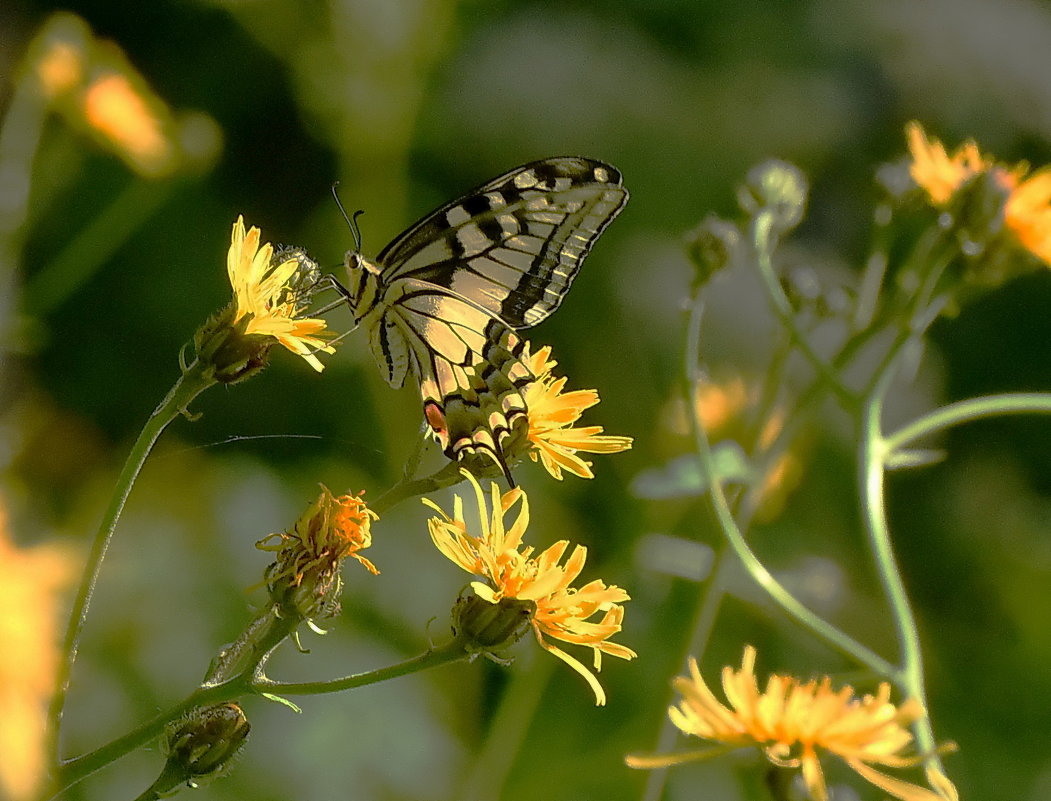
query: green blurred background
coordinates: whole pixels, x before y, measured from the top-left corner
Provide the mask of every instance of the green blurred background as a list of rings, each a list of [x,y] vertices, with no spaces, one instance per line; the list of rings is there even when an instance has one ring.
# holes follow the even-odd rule
[[[300,700],[304,713],[249,699],[252,740],[232,775],[197,793],[208,800],[641,799],[646,776],[622,766],[623,753],[653,749],[702,585],[660,567],[671,536],[716,547],[719,536],[700,501],[641,501],[630,494],[631,478],[688,450],[674,423],[690,272],[681,239],[707,212],[733,213],[735,187],[750,165],[774,155],[803,167],[814,187],[807,220],[794,239],[794,259],[845,282],[866,256],[877,165],[902,156],[904,122],[916,118],[950,145],[972,136],[1002,159],[1051,162],[1051,5],[1033,0],[812,0],[737,4],[699,0],[640,2],[460,2],[384,0],[68,3],[100,37],[114,41],[175,113],[204,112],[221,138],[212,162],[151,182],[54,117],[43,129],[22,242],[7,256],[0,356],[0,468],[16,539],[23,545],[58,538],[87,544],[124,455],[146,417],[178,376],[178,349],[229,294],[224,268],[230,225],[240,213],[270,241],[301,245],[335,272],[353,240],[330,195],[335,180],[349,209],[363,208],[364,251],[373,254],[420,214],[512,166],[544,156],[580,154],[607,160],[622,170],[633,199],[594,251],[562,310],[531,337],[551,346],[574,387],[599,387],[603,401],[586,420],[637,440],[631,453],[596,459],[596,480],[554,482],[531,465],[518,472],[532,499],[534,543],[567,537],[591,548],[586,579],[599,576],[632,592],[622,640],[640,653],[632,664],[609,660],[601,677],[611,701],[598,709],[583,682],[525,642],[513,667],[458,665],[350,693]],[[72,688],[67,753],[94,747],[185,695],[247,618],[266,559],[252,543],[291,524],[322,483],[376,496],[396,479],[418,429],[418,397],[386,387],[360,334],[351,334],[320,376],[289,354],[275,352],[268,372],[244,385],[208,392],[194,404],[202,419],[172,425],[134,490],[105,569]],[[925,643],[934,731],[961,746],[947,764],[965,799],[1043,801],[1051,796],[1051,429],[1046,421],[1020,418],[971,426],[948,437],[946,462],[890,481],[891,523]],[[325,639],[306,634],[309,657],[284,648],[269,672],[276,678],[308,680],[370,669],[416,654],[443,633],[447,611],[464,580],[428,543],[423,506],[410,501],[374,527],[377,579],[348,564],[344,610]],[[860,536],[848,440],[834,423],[812,445],[804,477],[781,517],[756,531],[754,545],[792,590],[891,659],[895,642]],[[932,352],[893,413],[898,421],[943,401],[1009,390],[1051,390],[1051,277],[1042,272],[1015,281],[934,327]],[[827,674],[852,667],[794,626],[742,577],[723,609],[705,666],[737,662],[745,642],[760,646],[759,669]],[[714,370],[759,371],[770,331],[756,288],[728,281],[713,293],[704,357]],[[681,769],[670,778],[666,799],[761,798],[756,761],[750,757]],[[0,8],[0,102],[9,106],[14,74],[32,37],[56,5],[8,0]],[[156,751],[140,751],[66,794],[71,800],[133,798],[161,767]],[[833,768],[863,799],[879,796]]]

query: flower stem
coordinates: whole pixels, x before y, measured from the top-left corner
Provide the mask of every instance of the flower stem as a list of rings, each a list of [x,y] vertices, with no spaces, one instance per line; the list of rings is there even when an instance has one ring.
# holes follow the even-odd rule
[[[454,485],[464,480],[459,464],[455,462],[450,462],[441,469],[428,477],[417,479],[404,477],[385,492],[374,502],[369,506],[375,513],[381,514],[401,502],[411,497],[420,496]]]
[[[444,645],[433,647],[422,654],[391,666],[335,679],[315,682],[288,682],[276,681],[263,676],[256,676],[251,683],[251,689],[258,693],[289,695],[316,695],[356,688],[421,671],[467,658],[470,654],[462,638],[455,638]]]
[[[694,441],[703,474],[710,476],[709,495],[716,515],[728,544],[751,577],[768,595],[792,617],[838,650],[850,656],[880,675],[895,675],[895,668],[879,655],[816,614],[799,601],[780,584],[749,547],[733,515],[718,475],[710,443],[702,426],[698,425],[694,415]],[[688,332],[687,361],[690,383],[695,385],[698,380],[699,327],[692,318]],[[699,315],[699,304],[695,304],[692,314]]]
[[[168,723],[177,719],[196,708],[234,699],[250,691],[248,678],[240,678],[231,682],[199,688],[180,702],[156,715],[130,732],[93,751],[65,762],[56,770],[55,795],[130,752],[147,744],[161,735]]]
[[[1051,414],[1051,393],[1010,393],[979,397],[957,402],[937,409],[915,420],[883,438],[883,447],[888,456],[922,437],[926,437],[959,424],[986,418],[1011,414],[1038,413]]]
[[[917,627],[890,540],[884,488],[885,460],[888,453],[887,442],[881,435],[881,417],[884,400],[899,366],[906,360],[913,357],[922,344],[917,335],[904,346],[881,374],[864,406],[861,422],[861,446],[859,450],[859,482],[864,523],[879,577],[891,609],[901,656],[901,669],[883,673],[896,683],[907,697],[914,698],[926,708],[922,655]],[[928,763],[942,770],[929,717],[924,716],[914,724],[918,752],[928,754]]]
[[[147,421],[134,444],[118,477],[110,500],[92,544],[79,588],[75,597],[66,634],[57,678],[56,689],[49,708],[49,749],[54,766],[61,765],[59,732],[66,696],[78,650],[81,635],[86,621],[97,580],[118,520],[133,485],[139,474],[146,459],[163,430],[198,395],[214,383],[209,373],[197,362],[193,362],[185,371]]]

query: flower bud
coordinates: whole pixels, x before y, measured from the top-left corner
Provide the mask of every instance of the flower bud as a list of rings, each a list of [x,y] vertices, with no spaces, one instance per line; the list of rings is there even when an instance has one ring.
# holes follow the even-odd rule
[[[774,158],[752,168],[746,175],[746,182],[738,191],[738,201],[743,210],[753,217],[764,211],[771,215],[774,228],[782,233],[792,229],[801,221],[807,204],[808,188],[806,177],[800,169],[789,163]]]
[[[534,601],[505,597],[494,603],[469,592],[460,596],[453,609],[453,631],[455,636],[464,638],[470,651],[486,653],[502,650],[515,644],[529,629],[538,605]]]
[[[708,215],[697,227],[687,234],[686,239],[687,254],[696,268],[694,286],[703,286],[720,270],[732,263],[734,255],[741,241],[741,235],[737,226],[714,215]]]
[[[200,781],[210,779],[220,775],[229,768],[232,760],[242,748],[250,731],[250,726],[244,713],[238,704],[230,702],[196,709],[170,727],[165,738],[165,749],[167,756],[165,771],[171,781],[190,784],[195,787]]]

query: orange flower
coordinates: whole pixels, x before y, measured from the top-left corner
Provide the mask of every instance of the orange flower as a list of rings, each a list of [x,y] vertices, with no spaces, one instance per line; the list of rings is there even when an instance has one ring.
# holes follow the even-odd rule
[[[361,497],[347,494],[336,497],[322,484],[322,492],[298,520],[290,533],[271,534],[259,543],[261,550],[279,551],[278,568],[269,574],[269,580],[273,582],[280,577],[289,577],[291,584],[300,585],[307,574],[335,571],[346,557],[353,557],[375,576],[379,571],[373,563],[357,552],[371,546],[371,522],[378,518]],[[276,545],[268,544],[275,539]]]
[[[747,646],[739,672],[727,666],[722,671],[723,689],[731,707],[723,705],[707,686],[694,659],[689,660],[690,676],[675,678],[674,685],[683,697],[679,705],[669,708],[669,718],[682,732],[733,747],[757,745],[775,766],[800,769],[813,801],[827,801],[828,794],[818,753],[821,749],[841,758],[862,777],[890,795],[903,801],[958,801],[956,791],[950,780],[937,770],[928,770],[928,779],[936,792],[877,771],[872,765],[900,768],[917,765],[924,757],[901,753],[914,740],[907,726],[925,715],[921,705],[911,699],[897,707],[889,702],[890,686],[882,682],[874,695],[857,696],[850,685],[833,691],[830,678],[805,682],[790,676],[771,674],[764,692],[760,692],[754,670],[757,650]],[[726,748],[681,754],[651,757],[628,756],[627,765],[639,768],[663,767],[724,752]]]
[[[910,122],[906,129],[912,162],[910,172],[914,181],[928,193],[934,206],[947,205],[957,190],[971,178],[987,173],[1004,192],[1003,223],[1025,249],[1046,263],[1051,264],[1051,167],[1045,167],[1025,177],[1029,167],[1024,162],[1010,168],[996,163],[992,158],[983,157],[974,141],[965,142],[951,157],[939,140],[929,140],[919,123]]]
[[[597,706],[605,704],[606,696],[594,673],[575,658],[552,643],[551,639],[592,649],[594,671],[600,671],[602,653],[628,660],[637,656],[633,650],[608,640],[621,630],[624,610],[620,604],[630,598],[623,589],[596,579],[579,588],[570,587],[583,570],[587,552],[585,546],[576,545],[565,564],[560,564],[569,546],[566,540],[559,541],[533,559],[533,547],[522,547],[522,540],[529,522],[527,495],[519,487],[501,495],[495,482],[491,486],[491,513],[481,487],[469,472],[461,471],[470,482],[475,492],[481,532],[479,537],[469,535],[460,496],[454,496],[454,512],[452,518],[427,498],[424,503],[439,513],[428,522],[432,541],[445,556],[468,572],[485,578],[470,585],[477,596],[493,604],[509,599],[535,602],[531,626],[540,646],[566,663],[586,679],[595,694]],[[505,527],[504,517],[517,506],[519,511],[510,528]],[[596,615],[602,615],[598,620],[589,620]]]
[[[528,452],[533,462],[540,461],[554,478],[561,480],[563,470],[583,478],[594,478],[590,463],[577,456],[577,452],[596,453],[613,453],[630,449],[633,441],[630,437],[604,435],[602,426],[573,427],[584,411],[600,402],[597,390],[563,391],[567,378],[553,378],[551,371],[558,363],[550,359],[551,348],[547,345],[531,355],[527,346],[523,361],[537,378],[525,388],[523,395],[528,411],[529,428],[527,438],[532,447]]]

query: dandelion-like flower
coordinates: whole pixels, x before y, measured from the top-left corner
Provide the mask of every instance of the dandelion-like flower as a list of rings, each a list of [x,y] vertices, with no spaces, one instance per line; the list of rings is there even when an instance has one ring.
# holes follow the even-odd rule
[[[834,691],[829,677],[803,682],[791,676],[774,674],[769,677],[765,691],[760,692],[755,673],[756,649],[748,645],[745,649],[740,671],[726,666],[722,673],[723,690],[731,706],[722,704],[707,686],[694,659],[689,660],[690,675],[676,678],[673,686],[683,695],[680,704],[669,708],[669,718],[682,732],[719,743],[724,747],[684,754],[650,757],[628,756],[627,765],[641,768],[662,767],[711,756],[739,746],[759,746],[773,764],[788,768],[800,768],[812,800],[827,801],[828,794],[818,753],[823,750],[844,760],[860,776],[895,798],[905,801],[957,801],[957,792],[947,777],[934,769],[927,772],[933,791],[874,769],[873,765],[899,768],[917,765],[924,757],[902,753],[914,740],[907,726],[925,715],[921,705],[913,698],[898,706],[889,702],[890,686],[882,682],[874,695],[857,696],[850,685]]]
[[[451,517],[427,498],[423,501],[439,514],[428,521],[431,538],[440,551],[461,568],[484,579],[470,584],[475,594],[493,605],[509,599],[536,603],[530,625],[540,646],[566,663],[586,679],[595,694],[597,706],[605,704],[605,693],[593,672],[553,642],[555,640],[592,649],[594,671],[600,671],[602,653],[628,660],[637,656],[633,650],[608,640],[621,630],[624,610],[620,603],[629,600],[628,592],[596,579],[577,589],[570,586],[582,572],[588,552],[584,546],[576,545],[565,562],[561,564],[569,546],[569,541],[561,540],[533,558],[533,548],[521,544],[529,521],[527,496],[519,487],[501,495],[497,485],[493,482],[489,506],[481,487],[470,473],[462,471],[473,486],[481,529],[480,537],[469,534],[460,496],[454,496],[454,511]],[[508,528],[504,517],[514,515]]]
[[[371,546],[371,522],[379,518],[358,495],[346,494],[336,497],[323,484],[321,493],[298,520],[290,532],[271,534],[256,544],[260,549],[277,553],[276,561],[266,570],[266,581],[275,602],[292,608],[303,619],[334,614],[340,588],[340,571],[343,561],[348,557],[354,558],[374,575],[380,573],[375,565],[358,552]]]
[[[239,216],[233,227],[227,262],[228,276],[235,294],[235,322],[247,319],[246,334],[257,334],[273,338],[287,349],[301,356],[317,371],[323,371],[323,366],[314,354],[317,350],[332,354],[333,348],[325,342],[323,334],[326,324],[323,319],[301,317],[310,298],[298,277],[303,265],[299,258],[290,257],[274,265],[272,244],[260,244],[260,230],[254,226],[246,232],[243,217]]]
[[[269,243],[260,244],[259,228],[246,229],[240,215],[233,226],[227,261],[227,271],[234,295],[233,302],[215,315],[195,333],[194,342],[198,358],[211,368],[215,381],[233,383],[246,379],[265,367],[271,347],[277,343],[300,356],[319,372],[324,368],[315,353],[333,353],[324,319],[304,316],[316,287],[319,273],[316,264],[299,248],[286,248],[276,253]]]
[[[1046,263],[1051,264],[1051,167],[1044,167],[1027,176],[1029,169],[1025,163],[1010,167],[998,164],[991,158],[983,155],[974,141],[965,142],[951,156],[939,140],[929,138],[918,123],[912,121],[906,128],[911,159],[910,172],[914,181],[926,191],[935,206],[946,206],[965,183],[980,175],[988,176],[1002,193],[1002,222],[1022,247]]]
[[[523,361],[537,379],[525,387],[523,395],[528,411],[528,454],[534,462],[539,461],[554,478],[561,480],[563,470],[583,478],[594,478],[590,463],[578,456],[578,452],[593,453],[614,453],[632,448],[632,437],[604,435],[602,426],[573,427],[583,412],[599,402],[598,392],[592,389],[563,392],[567,379],[563,377],[555,378],[551,371],[558,363],[550,358],[551,348],[547,345],[531,355],[527,347]]]

